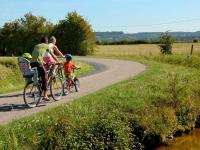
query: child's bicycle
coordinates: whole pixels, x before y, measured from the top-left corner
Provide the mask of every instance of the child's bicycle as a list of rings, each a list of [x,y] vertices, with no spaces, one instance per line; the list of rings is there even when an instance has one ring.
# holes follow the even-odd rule
[[[73,73],[71,78],[67,79],[63,82],[63,86],[64,90],[63,92],[65,96],[66,95],[70,93],[74,88],[75,92],[79,92],[80,88],[80,82],[76,74],[75,75],[75,70],[82,69],[80,68],[73,68]]]
[[[41,84],[41,80],[38,76],[38,73],[37,68],[32,68],[30,67],[30,63],[27,59],[23,58],[18,58],[20,70],[21,70],[26,81],[26,84],[23,92],[23,96],[25,104],[30,108],[35,107],[40,103],[42,93]],[[48,84],[50,88],[50,93],[52,97],[55,101],[57,101],[61,99],[63,95],[63,90],[64,92],[62,81],[63,81],[62,68],[61,64],[58,64],[57,73],[54,77],[53,75],[53,71],[52,67],[50,67],[48,80]]]

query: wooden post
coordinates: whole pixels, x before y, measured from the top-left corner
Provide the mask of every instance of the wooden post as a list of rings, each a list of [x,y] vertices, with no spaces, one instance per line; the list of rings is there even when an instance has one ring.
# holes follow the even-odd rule
[[[193,54],[194,46],[192,43],[191,52],[190,54],[192,55]]]

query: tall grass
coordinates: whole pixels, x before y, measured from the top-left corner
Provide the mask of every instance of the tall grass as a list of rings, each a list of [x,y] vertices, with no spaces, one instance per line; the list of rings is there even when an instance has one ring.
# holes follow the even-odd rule
[[[19,72],[19,68],[17,64],[17,59],[15,58],[0,58],[0,73],[1,71],[0,80],[0,94],[4,93],[18,90],[22,89],[23,85],[23,81],[24,81],[20,71]]]

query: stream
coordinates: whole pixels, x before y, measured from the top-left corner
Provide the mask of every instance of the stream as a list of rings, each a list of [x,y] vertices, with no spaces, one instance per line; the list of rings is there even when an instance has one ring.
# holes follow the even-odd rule
[[[200,129],[195,129],[195,130],[190,133],[191,134],[186,135],[176,138],[174,143],[170,146],[162,146],[156,149],[157,150],[200,150]]]

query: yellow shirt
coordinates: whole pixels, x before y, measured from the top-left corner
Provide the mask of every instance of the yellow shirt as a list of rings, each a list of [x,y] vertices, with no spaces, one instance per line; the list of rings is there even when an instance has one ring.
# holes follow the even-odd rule
[[[33,52],[32,53],[32,57],[31,62],[37,62],[41,64],[43,63],[43,58],[45,54],[45,53],[49,48],[48,44],[42,43],[43,44],[39,44],[35,46]]]

